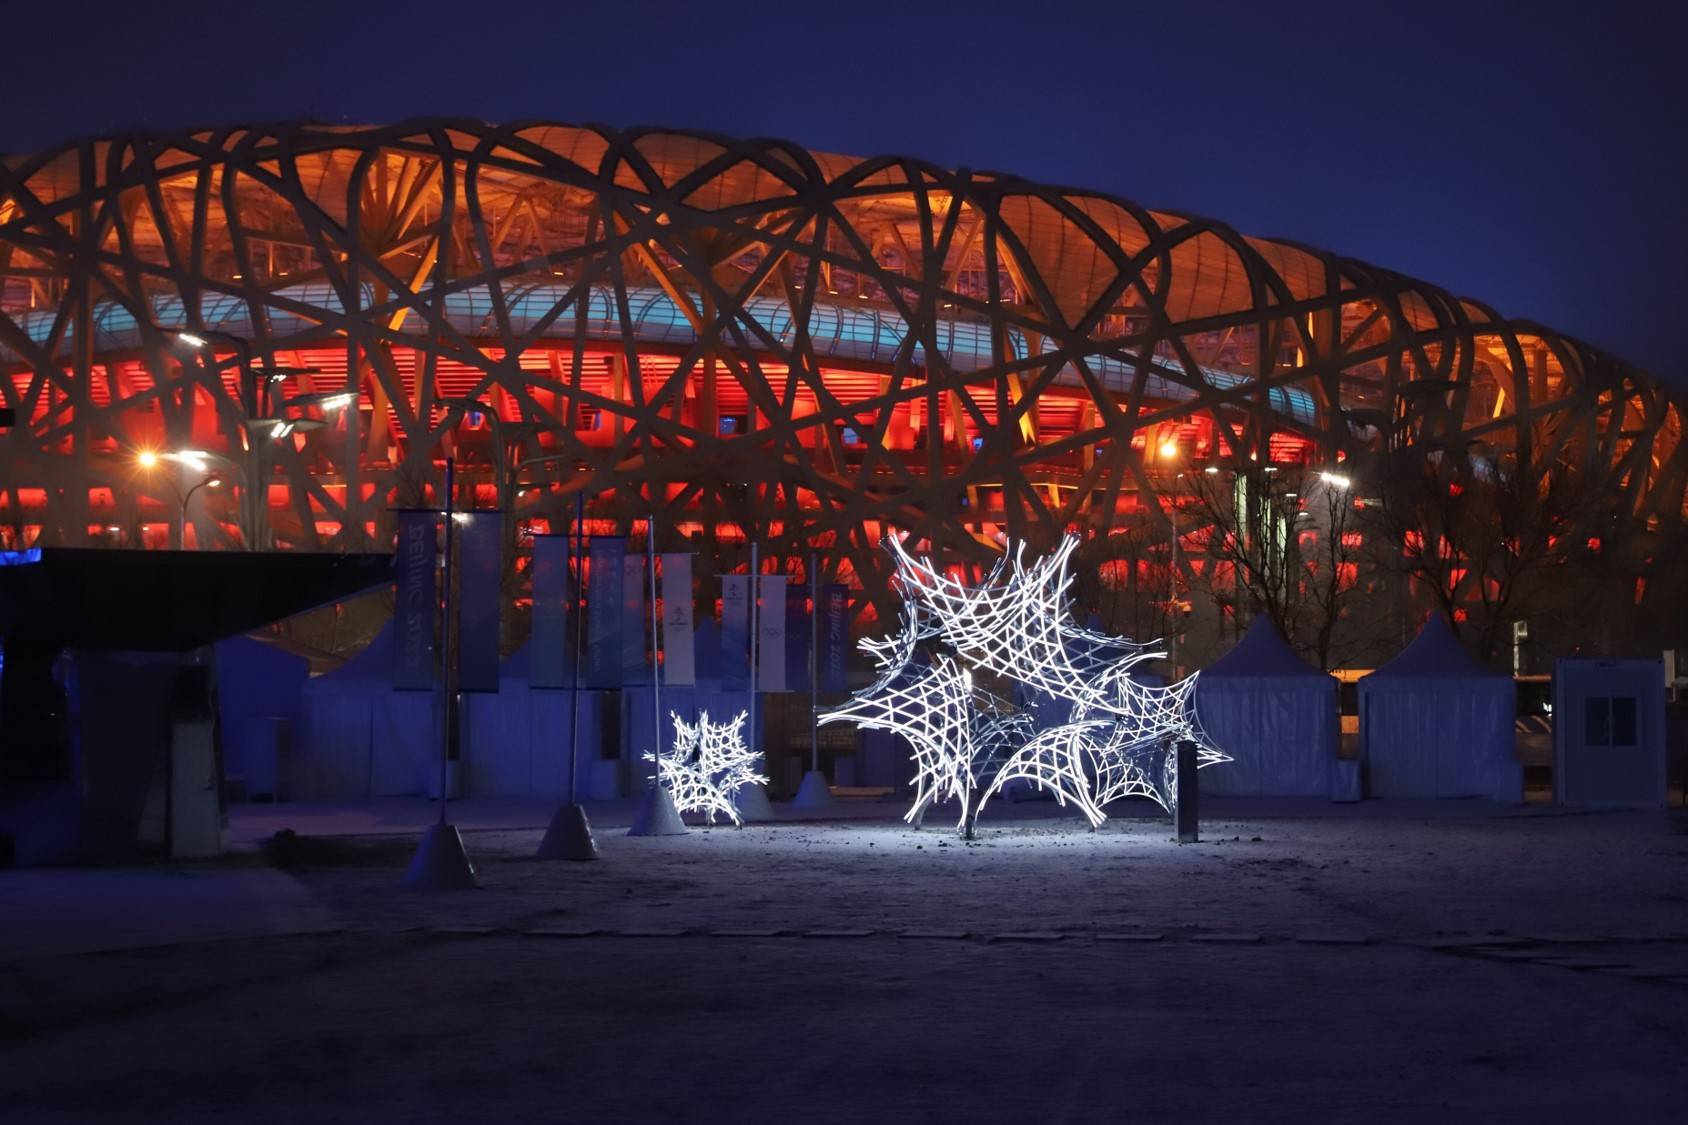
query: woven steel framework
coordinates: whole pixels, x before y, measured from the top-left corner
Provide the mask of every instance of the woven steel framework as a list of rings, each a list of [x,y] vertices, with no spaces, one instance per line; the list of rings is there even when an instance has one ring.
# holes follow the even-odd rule
[[[1195,674],[1167,687],[1135,678],[1141,666],[1166,654],[1147,645],[1081,628],[1071,618],[1069,561],[1079,541],[1068,536],[1054,552],[1028,567],[1022,544],[1013,545],[980,585],[968,587],[937,572],[928,560],[913,558],[895,539],[886,544],[895,561],[894,586],[905,600],[897,633],[860,642],[879,668],[875,682],[818,718],[821,723],[844,722],[898,734],[908,743],[915,768],[915,800],[905,819],[918,825],[932,802],[954,800],[959,803],[959,829],[969,838],[988,798],[1016,780],[1050,792],[1064,805],[1070,801],[1094,828],[1107,818],[1102,806],[1121,797],[1143,796],[1171,810],[1176,802],[1176,744],[1183,739],[1196,743],[1198,768],[1231,760],[1208,741],[1194,707]],[[1051,722],[974,684],[976,671],[1012,684],[1025,705],[1041,700],[1067,712]]]
[[[470,501],[537,529],[564,520],[583,491],[591,518],[626,526],[647,511],[718,553],[754,537],[773,558],[823,549],[829,577],[855,578],[885,616],[895,612],[879,540],[899,528],[949,563],[988,564],[1003,536],[1046,550],[1066,531],[1095,531],[1157,490],[1157,450],[1208,460],[1327,463],[1374,446],[1490,443],[1600,471],[1638,523],[1681,520],[1688,477],[1681,405],[1640,373],[1583,344],[1380,268],[1103,195],[896,157],[845,159],[784,143],[662,131],[428,119],[380,128],[292,125],[97,139],[0,161],[0,399],[19,419],[0,439],[0,524],[13,542],[165,544],[184,481],[135,472],[137,450],[199,448],[228,460],[229,481],[181,504],[196,544],[321,550],[377,549],[391,541],[391,510],[429,498],[447,454],[457,455]],[[324,402],[349,390],[357,409],[327,410]],[[194,353],[175,334],[184,329],[209,342]]]

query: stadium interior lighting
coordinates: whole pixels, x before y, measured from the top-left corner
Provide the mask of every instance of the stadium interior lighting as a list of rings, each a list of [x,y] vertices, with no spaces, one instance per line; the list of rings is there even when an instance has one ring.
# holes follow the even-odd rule
[[[162,455],[164,459],[186,466],[200,472],[205,471],[210,454],[202,450],[188,449],[177,451],[169,452]]]
[[[177,339],[190,347],[197,349],[203,349],[208,345],[208,341],[202,337],[190,332],[178,332]]]
[[[1176,441],[1172,440],[1168,440],[1161,443],[1159,447],[1159,454],[1164,459],[1170,460],[1176,458],[1179,453],[1179,447]]]

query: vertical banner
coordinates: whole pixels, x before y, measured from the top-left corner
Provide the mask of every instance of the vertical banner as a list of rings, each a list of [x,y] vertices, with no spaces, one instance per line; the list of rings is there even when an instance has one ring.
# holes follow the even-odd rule
[[[784,603],[786,646],[786,685],[788,690],[807,691],[810,686],[809,668],[810,664],[808,605],[809,584],[788,580]]]
[[[503,512],[499,511],[477,511],[459,514],[458,590],[458,690],[465,692],[497,692],[499,688],[500,633]]]
[[[747,690],[750,682],[749,649],[750,604],[749,600],[750,580],[749,575],[723,575],[722,580],[722,618],[719,633],[719,673],[723,690]]]
[[[781,692],[786,690],[786,626],[785,603],[787,578],[782,576],[760,576],[760,603],[758,615],[759,630],[757,641],[757,688],[763,692]]]
[[[661,556],[662,632],[662,653],[663,683],[667,685],[691,685],[696,683],[693,629],[692,556],[688,553],[665,553]]]
[[[587,620],[588,630],[586,686],[593,688],[617,688],[621,682],[621,649],[623,562],[625,554],[625,539],[620,537],[594,537],[589,541],[588,554],[589,563]]]
[[[570,593],[570,541],[568,535],[537,535],[532,538],[533,550],[531,573],[532,607],[532,626],[529,644],[529,687],[557,689],[569,687],[568,620]]]
[[[623,684],[650,683],[646,667],[646,628],[648,620],[646,605],[646,560],[642,554],[628,554],[623,557],[622,613],[621,636],[621,672]]]
[[[399,511],[395,563],[396,595],[393,627],[393,653],[392,686],[399,690],[433,690],[435,686],[436,563],[438,514],[432,511]]]
[[[822,586],[821,633],[818,659],[819,690],[831,693],[841,693],[847,691],[848,625],[849,593],[847,585],[830,583]]]

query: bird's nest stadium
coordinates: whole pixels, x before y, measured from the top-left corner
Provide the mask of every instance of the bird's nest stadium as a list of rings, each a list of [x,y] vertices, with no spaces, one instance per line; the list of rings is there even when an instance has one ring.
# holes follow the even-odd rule
[[[1609,353],[1382,268],[1113,197],[899,157],[847,158],[782,143],[663,130],[425,120],[375,128],[298,124],[100,138],[0,160],[0,398],[16,420],[0,433],[0,533],[11,547],[45,544],[333,551],[390,547],[395,510],[437,502],[446,457],[456,457],[461,503],[508,512],[512,588],[519,599],[523,533],[564,529],[582,502],[589,532],[636,531],[654,513],[662,538],[689,539],[722,570],[741,565],[748,541],[776,566],[819,552],[824,579],[850,581],[868,613],[892,609],[882,537],[904,531],[964,571],[989,562],[1004,538],[1052,544],[1065,531],[1101,536],[1126,512],[1160,513],[1170,466],[1351,465],[1380,448],[1466,449],[1477,443],[1597,471],[1638,533],[1680,537],[1688,475],[1682,401]]]

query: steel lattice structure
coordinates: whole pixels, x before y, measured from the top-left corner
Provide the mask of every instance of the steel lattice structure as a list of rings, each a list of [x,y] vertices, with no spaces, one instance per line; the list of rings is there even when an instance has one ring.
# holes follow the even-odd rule
[[[583,491],[592,517],[626,526],[653,508],[666,528],[701,532],[709,549],[754,537],[772,557],[825,548],[829,575],[855,579],[886,617],[893,611],[879,539],[899,528],[951,561],[987,564],[1000,536],[1051,547],[1063,532],[1100,528],[1156,487],[1152,452],[1170,441],[1205,458],[1323,461],[1372,441],[1448,446],[1480,440],[1599,467],[1637,520],[1681,521],[1688,476],[1682,405],[1637,371],[1582,343],[1380,268],[1111,197],[894,156],[854,160],[785,143],[653,130],[425,119],[386,127],[291,125],[103,138],[0,160],[0,399],[19,419],[0,439],[0,524],[12,542],[165,544],[182,481],[135,474],[135,450],[193,447],[227,458],[230,488],[180,501],[198,543],[316,550],[378,547],[391,542],[391,509],[427,500],[446,454],[457,455],[471,500],[537,527],[566,517]],[[357,410],[324,411],[325,398],[351,390]],[[210,342],[188,355],[174,333],[186,329]]]
[[[1194,741],[1200,767],[1231,760],[1207,740],[1194,707],[1195,674],[1166,687],[1134,678],[1138,666],[1166,655],[1150,646],[1080,628],[1071,620],[1069,561],[1079,541],[1067,536],[1054,552],[1027,568],[1022,544],[1014,544],[977,587],[955,581],[893,539],[886,544],[895,564],[894,585],[905,600],[897,632],[860,643],[880,668],[875,682],[817,719],[896,733],[910,745],[916,798],[905,818],[918,825],[932,802],[958,801],[958,828],[969,838],[987,799],[1017,779],[1052,793],[1063,804],[1072,803],[1095,828],[1106,818],[1102,806],[1120,797],[1145,796],[1170,809],[1176,804],[1176,742]],[[1060,721],[1041,726],[1034,715],[975,685],[974,671],[1003,678],[1023,694],[1052,701],[1068,710]]]

